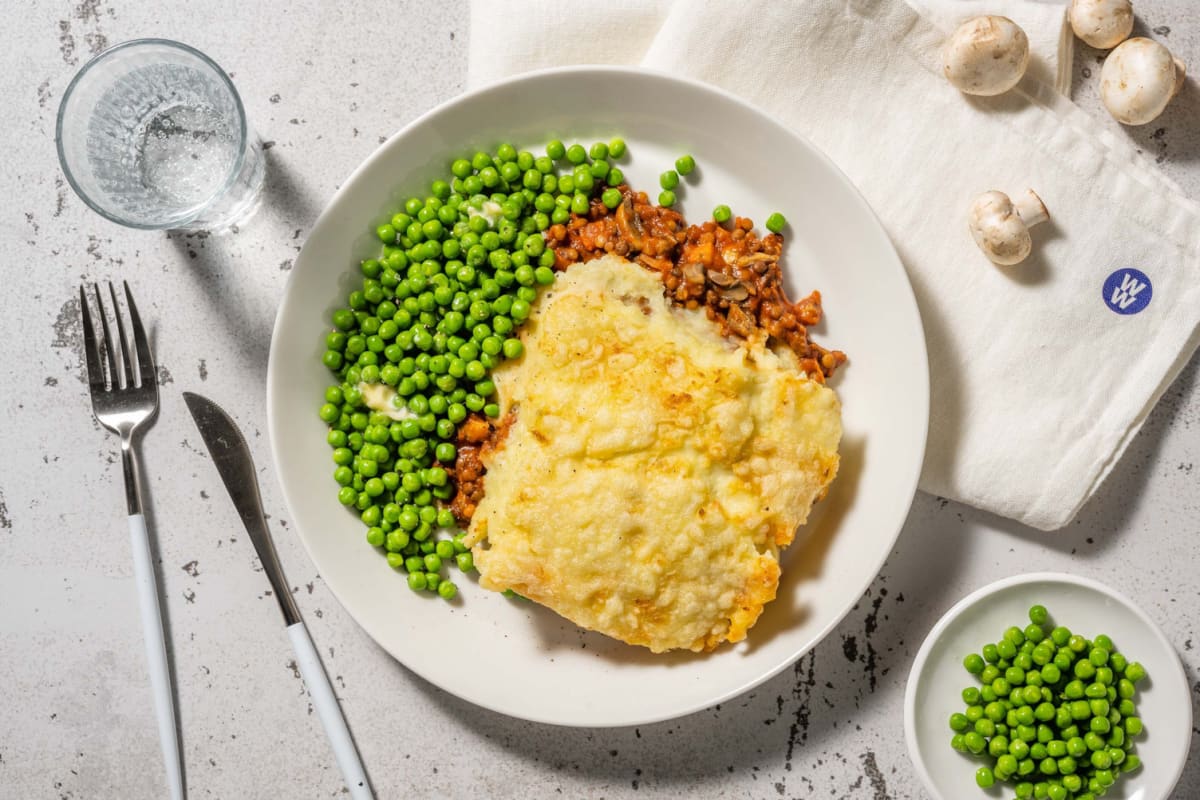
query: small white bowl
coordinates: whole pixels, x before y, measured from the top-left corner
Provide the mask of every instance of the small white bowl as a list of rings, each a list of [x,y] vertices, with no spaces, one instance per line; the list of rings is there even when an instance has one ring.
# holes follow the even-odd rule
[[[909,753],[919,777],[934,800],[1011,797],[1013,792],[997,793],[998,787],[987,791],[977,788],[973,774],[987,761],[954,751],[949,744],[953,733],[948,726],[949,715],[963,709],[961,689],[978,683],[963,669],[963,658],[990,641],[998,641],[1007,627],[1028,625],[1028,608],[1037,603],[1047,608],[1053,621],[1089,638],[1104,633],[1112,638],[1117,650],[1146,668],[1148,678],[1138,684],[1137,707],[1146,729],[1135,745],[1144,767],[1131,774],[1123,775],[1106,797],[1127,800],[1166,800],[1185,767],[1191,737],[1192,715],[1191,692],[1178,655],[1159,627],[1140,609],[1121,594],[1096,581],[1058,573],[1031,573],[1001,580],[980,589],[958,602],[933,627],[918,653],[909,676],[905,700],[905,731]]]

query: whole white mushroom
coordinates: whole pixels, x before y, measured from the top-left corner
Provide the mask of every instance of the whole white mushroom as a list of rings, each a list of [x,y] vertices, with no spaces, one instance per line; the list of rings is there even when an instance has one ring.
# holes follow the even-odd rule
[[[942,51],[943,72],[950,83],[964,93],[987,96],[998,95],[1011,89],[1020,81],[1027,68],[1030,54],[1028,38],[1024,31],[1009,18],[1001,16],[985,15],[969,19],[960,25],[946,41]]]
[[[977,245],[993,263],[1005,266],[1017,265],[1028,256],[1032,249],[1032,240],[1028,229],[1050,218],[1041,198],[1030,188],[1014,202],[1007,194],[994,190],[983,193],[972,203],[968,218],[969,228]]]
[[[1164,45],[1146,38],[1138,37],[1127,40],[1114,49],[1105,60],[1101,72],[1100,96],[1105,106],[1118,121],[1126,125],[1140,125],[1148,123],[1160,115],[1174,96],[1181,90],[1186,76],[1185,65],[1173,56]]]
[[[1129,37],[1133,29],[1134,19],[1132,3],[1128,0],[1072,0],[1068,15],[1071,26],[1076,36],[1092,47],[1099,49],[1109,49],[1115,47]]]

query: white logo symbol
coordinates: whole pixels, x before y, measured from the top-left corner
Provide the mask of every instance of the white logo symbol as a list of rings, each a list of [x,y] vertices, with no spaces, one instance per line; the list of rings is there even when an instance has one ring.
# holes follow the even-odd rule
[[[1120,285],[1113,288],[1109,305],[1115,305],[1123,310],[1135,302],[1139,293],[1146,288],[1147,284],[1139,281],[1130,273],[1126,273],[1122,278]]]

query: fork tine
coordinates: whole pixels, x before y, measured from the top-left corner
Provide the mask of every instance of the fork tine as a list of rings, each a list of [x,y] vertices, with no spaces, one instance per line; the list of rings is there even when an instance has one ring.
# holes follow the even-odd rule
[[[88,300],[84,286],[80,285],[80,303],[84,340],[84,346],[89,384],[92,389],[101,391],[105,390],[105,373],[101,362],[96,340],[95,331],[90,312]]]
[[[93,288],[98,307],[98,312],[101,319],[104,337],[103,347],[105,354],[110,375],[111,386],[114,391],[122,388],[121,374],[118,370],[113,350],[115,343],[113,339],[104,304],[98,285],[94,283]]]
[[[127,282],[123,282],[128,309],[132,327],[132,332],[138,358],[140,385],[145,386],[149,385],[157,387],[157,376],[152,353],[148,344],[148,340],[140,319],[137,308]]]
[[[114,287],[110,281],[108,285],[109,291],[113,304],[114,321],[118,334],[122,356],[126,386],[127,388],[135,386],[135,373],[131,361],[131,354],[125,332],[125,326]]]

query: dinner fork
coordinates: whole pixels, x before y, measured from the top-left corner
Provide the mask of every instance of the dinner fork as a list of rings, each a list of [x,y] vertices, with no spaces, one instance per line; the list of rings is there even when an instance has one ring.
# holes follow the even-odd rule
[[[158,408],[158,388],[156,371],[146,335],[128,284],[123,283],[136,360],[131,352],[115,289],[110,281],[107,288],[112,302],[117,338],[113,336],[100,287],[92,284],[100,323],[100,337],[94,327],[85,288],[80,286],[80,302],[90,394],[94,415],[104,427],[120,436],[124,478],[135,575],[152,687],[171,800],[184,800],[182,767],[175,719],[172,684],[167,658],[160,603],[142,504],[140,485],[140,468],[136,445],[144,428],[156,416]]]

